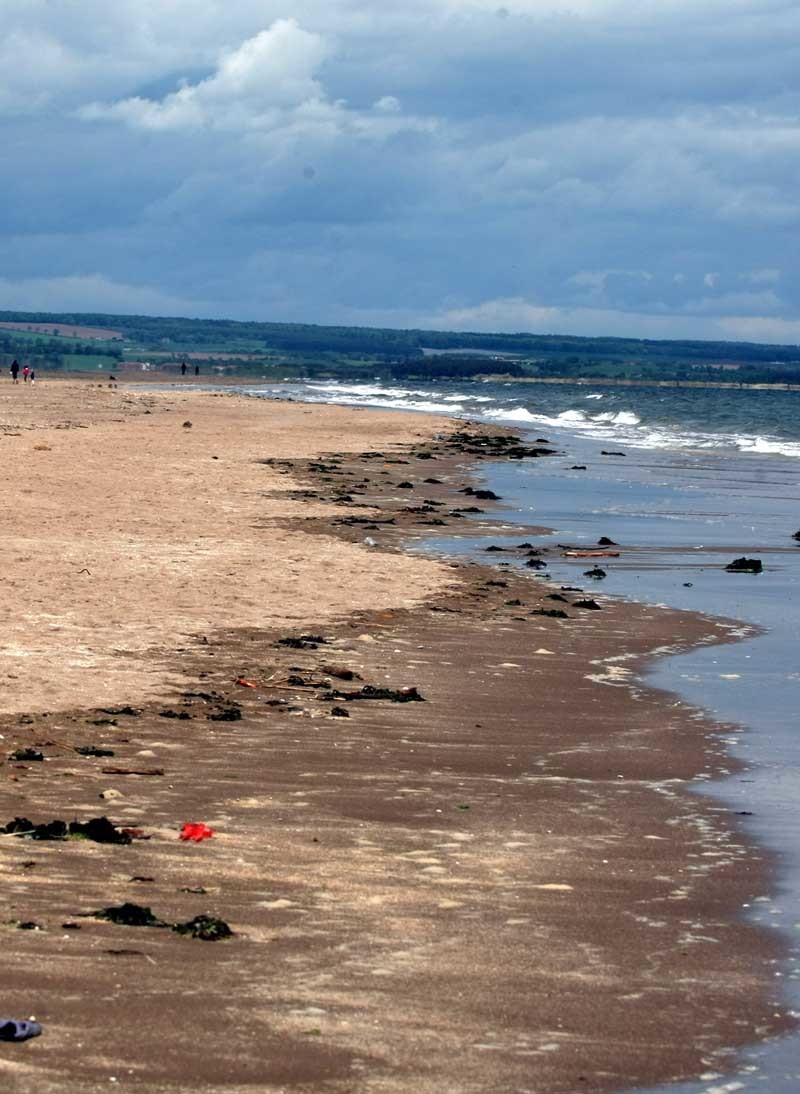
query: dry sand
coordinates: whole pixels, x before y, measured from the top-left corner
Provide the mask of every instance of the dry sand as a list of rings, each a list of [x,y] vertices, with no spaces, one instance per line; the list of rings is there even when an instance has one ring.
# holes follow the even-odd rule
[[[0,820],[109,817],[150,837],[125,847],[0,837],[5,930],[0,992],[5,1013],[42,1020],[46,1033],[35,1041],[0,1048],[2,1088],[16,1094],[107,1091],[110,1084],[151,1092],[323,1091],[380,1094],[603,1091],[724,1068],[733,1047],[788,1026],[771,988],[778,941],[738,920],[737,909],[769,884],[769,863],[742,839],[727,811],[686,791],[686,781],[726,766],[724,746],[693,710],[634,684],[653,649],[727,637],[726,626],[684,614],[603,601],[603,612],[567,609],[566,621],[530,613],[554,603],[531,577],[406,557],[391,545],[420,528],[402,479],[429,498],[452,506],[471,462],[451,447],[424,444],[439,462],[419,459],[419,442],[453,427],[433,418],[56,383],[40,390],[4,390],[7,527],[3,744],[40,749],[45,760],[6,764]],[[170,923],[210,911],[230,922],[235,937],[214,944],[80,916],[123,900],[145,904]],[[394,702],[346,698],[362,686],[418,688],[424,702]],[[372,514],[397,525],[378,525],[379,550],[363,546],[364,526],[335,521]],[[182,821],[210,823],[217,835],[195,846],[176,839]],[[333,452],[354,455],[316,472],[307,458]],[[304,633],[325,639],[288,649],[278,639]],[[87,744],[113,751],[113,757],[83,757],[74,750]],[[406,465],[389,454],[416,445]],[[136,710],[109,714],[122,701]]]
[[[361,607],[401,607],[418,603],[449,580],[448,570],[430,561],[373,554],[366,566],[367,548],[284,528],[294,516],[328,515],[330,508],[286,499],[291,483],[261,462],[265,457],[302,457],[325,451],[358,452],[379,443],[388,450],[450,428],[446,420],[230,398],[225,395],[140,390],[65,381],[2,387],[0,426],[5,475],[0,486],[0,503],[4,512],[3,597],[0,620],[0,709],[11,711],[54,709],[94,701],[131,702],[162,693],[167,682],[178,684],[174,649],[194,644],[209,632],[232,627],[264,627],[327,620]]]

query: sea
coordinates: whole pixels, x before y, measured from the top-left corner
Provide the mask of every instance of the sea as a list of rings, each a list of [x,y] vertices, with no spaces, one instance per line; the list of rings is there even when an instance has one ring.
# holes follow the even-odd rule
[[[546,439],[560,455],[515,463],[482,463],[479,471],[502,500],[503,536],[482,537],[464,521],[457,534],[428,539],[414,547],[429,553],[487,561],[486,545],[518,542],[520,525],[547,527],[534,546],[562,543],[593,545],[604,535],[622,545],[621,558],[601,561],[607,576],[596,584],[582,575],[587,564],[562,559],[547,564],[554,582],[592,586],[592,592],[701,612],[755,626],[757,634],[738,643],[704,647],[658,660],[646,679],[720,719],[729,750],[744,766],[724,780],[696,784],[698,792],[711,792],[741,814],[752,837],[775,853],[778,869],[774,885],[741,910],[743,915],[790,940],[789,957],[773,967],[775,998],[800,1015],[800,545],[793,537],[800,527],[800,392],[760,389],[613,386],[596,383],[538,384],[512,382],[362,383],[311,382],[256,385],[247,390],[252,396],[429,412],[520,428],[528,441]],[[713,1058],[698,1081],[663,1086],[639,1094],[795,1094],[800,1088],[800,1033],[740,1051],[734,1073],[717,1071]],[[762,561],[761,574],[728,573],[725,565],[741,555]]]

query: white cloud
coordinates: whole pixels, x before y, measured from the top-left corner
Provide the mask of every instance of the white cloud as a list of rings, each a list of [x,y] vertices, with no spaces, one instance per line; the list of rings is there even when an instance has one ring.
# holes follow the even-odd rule
[[[386,95],[377,100],[374,104],[374,109],[386,113],[394,114],[399,112],[401,107],[400,101],[394,96]]]
[[[86,120],[119,119],[132,126],[158,130],[211,127],[242,128],[275,125],[282,110],[320,104],[323,97],[322,88],[313,75],[329,51],[324,39],[301,28],[294,19],[282,19],[243,43],[239,48],[222,56],[214,73],[206,79],[194,84],[186,82],[176,91],[157,101],[137,96],[106,105],[95,103],[83,107],[79,114]]]

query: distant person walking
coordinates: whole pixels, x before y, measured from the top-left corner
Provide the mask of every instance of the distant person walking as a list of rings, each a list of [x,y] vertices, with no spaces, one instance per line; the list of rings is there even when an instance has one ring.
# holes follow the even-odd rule
[[[31,368],[30,373],[30,380],[32,386],[35,382],[35,370]]]
[[[22,369],[23,378],[23,382],[27,383],[28,377],[30,372],[29,368],[26,364]]]
[[[200,367],[199,365],[195,365],[194,372],[195,377],[199,376],[200,372]]]
[[[185,360],[181,365],[181,375],[185,377],[187,370],[187,366]]]
[[[12,378],[14,384],[18,383],[18,375],[20,368],[18,361],[15,359],[12,363],[10,367],[10,371]]]

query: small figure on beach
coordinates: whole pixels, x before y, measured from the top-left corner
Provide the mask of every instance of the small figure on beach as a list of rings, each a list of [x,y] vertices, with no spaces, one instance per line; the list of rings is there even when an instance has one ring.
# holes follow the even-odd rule
[[[187,366],[185,360],[181,365],[181,375],[184,377],[187,371]]]
[[[194,372],[195,377],[199,376],[200,372],[200,367],[199,365],[195,365]]]
[[[22,372],[23,378],[23,382],[27,383],[28,378],[30,370],[28,365],[24,365]]]
[[[15,358],[10,367],[10,371],[12,378],[14,384],[18,383],[18,375],[20,368],[18,361]]]
[[[35,382],[35,371],[32,367],[29,374],[29,378],[32,386]]]

